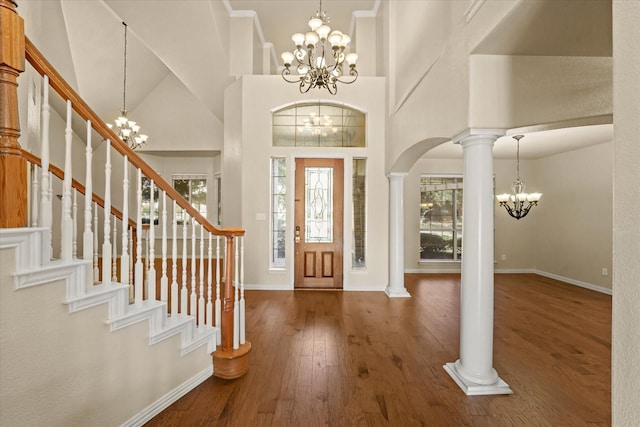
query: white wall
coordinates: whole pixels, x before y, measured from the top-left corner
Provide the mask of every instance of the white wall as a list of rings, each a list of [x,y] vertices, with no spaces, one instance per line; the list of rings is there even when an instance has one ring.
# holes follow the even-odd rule
[[[540,203],[530,211],[527,217],[517,220],[509,216],[504,208],[495,203],[495,271],[535,271],[611,290],[612,260],[612,242],[613,142],[608,142],[535,160],[520,160],[520,174],[529,192],[536,191],[544,193]],[[404,195],[405,207],[405,272],[460,272],[460,264],[455,262],[419,262],[419,208],[420,200],[419,183],[421,174],[462,174],[462,159],[430,159],[427,153],[411,170],[405,179]],[[495,193],[509,192],[516,173],[516,159],[494,159]],[[602,268],[607,268],[608,276],[602,276]]]
[[[151,346],[149,342],[149,322],[141,322],[111,333],[107,324],[108,306],[104,304],[72,314],[62,302],[66,296],[66,285],[64,280],[26,288],[17,291],[13,289],[11,275],[15,268],[14,249],[1,249],[0,254],[0,338],[3,347],[0,356],[0,426],[95,425],[113,426],[122,424],[190,379],[212,367],[212,358],[204,346],[184,356],[180,355],[181,337],[177,335]]]
[[[558,122],[563,120],[611,114],[611,77],[612,59],[605,57],[569,57],[478,55],[472,55],[469,60],[470,74],[469,127],[501,128],[506,129],[535,124]]]
[[[293,190],[288,193],[287,244],[287,267],[283,270],[271,270],[269,262],[270,251],[269,240],[270,184],[269,180],[270,158],[275,155],[287,157],[289,188],[293,189],[293,157],[339,157],[345,159],[345,191],[344,290],[382,290],[388,285],[388,182],[384,172],[384,79],[373,77],[360,77],[354,86],[339,86],[338,95],[334,96],[323,90],[300,95],[296,86],[285,83],[280,76],[245,76],[227,91],[225,117],[225,123],[231,127],[224,130],[228,137],[225,141],[223,175],[224,225],[240,226],[246,230],[245,251],[246,262],[245,279],[247,286],[262,288],[293,289],[293,283],[293,236]],[[297,148],[272,146],[272,111],[297,101],[317,101],[342,102],[367,113],[367,148]],[[363,271],[351,271],[351,161],[352,157],[366,157],[368,194],[367,207],[367,269]],[[224,194],[230,194],[237,199],[230,207]],[[240,216],[229,219],[229,210]],[[266,220],[259,219],[263,214]]]
[[[606,288],[611,290],[612,258],[613,202],[613,143],[609,142],[541,159],[534,162],[529,191],[536,189],[544,194],[539,205],[531,210],[533,233],[529,236],[534,239],[536,251],[534,265],[537,270]],[[602,268],[607,268],[608,276],[602,275]]]
[[[513,1],[488,1],[482,4],[480,11],[467,22],[464,17],[470,2],[463,1],[447,2],[398,1],[382,3],[387,41],[385,46],[386,64],[387,62],[389,128],[386,167],[391,170],[395,162],[408,148],[425,139],[437,137],[451,138],[469,127],[469,97],[470,89],[469,66],[469,54],[473,48],[517,3]],[[421,19],[427,15],[429,20]]]
[[[637,222],[640,204],[640,127],[638,119],[640,115],[640,38],[637,33],[640,26],[640,2],[613,0],[614,95],[614,121],[615,143],[614,178],[613,314],[612,353],[613,368],[612,377],[612,414],[614,426],[627,426],[637,424],[640,419],[640,406],[638,402],[640,395],[640,309],[640,287],[638,283],[640,275],[640,263],[637,258],[640,253],[640,227]]]

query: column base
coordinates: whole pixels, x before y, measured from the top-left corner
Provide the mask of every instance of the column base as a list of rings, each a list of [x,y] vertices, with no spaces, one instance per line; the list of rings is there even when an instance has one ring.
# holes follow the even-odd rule
[[[411,296],[406,289],[406,288],[402,287],[401,289],[393,289],[389,286],[387,286],[384,291],[386,295],[390,298],[410,298]]]
[[[496,383],[487,385],[485,385],[474,383],[460,376],[457,371],[454,363],[448,363],[443,366],[445,370],[453,379],[466,395],[487,395],[508,394],[512,394],[512,391],[506,382],[499,378],[498,378]]]
[[[232,349],[224,349],[220,346],[217,347],[215,352],[212,353],[214,369],[213,375],[219,378],[226,379],[236,379],[242,376],[248,371],[249,363],[249,353],[251,350],[251,343],[247,340],[245,344],[241,344],[237,350]]]

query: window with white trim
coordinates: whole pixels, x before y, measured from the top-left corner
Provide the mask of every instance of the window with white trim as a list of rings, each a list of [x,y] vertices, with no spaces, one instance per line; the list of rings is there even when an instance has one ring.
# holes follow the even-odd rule
[[[421,198],[420,203],[420,261],[457,261],[462,259],[462,212],[463,186],[462,175],[422,175],[420,183]]]

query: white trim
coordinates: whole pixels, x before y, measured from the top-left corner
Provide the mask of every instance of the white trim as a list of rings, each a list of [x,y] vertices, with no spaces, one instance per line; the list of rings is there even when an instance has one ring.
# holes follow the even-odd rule
[[[415,269],[405,269],[404,272],[410,274],[430,274],[453,273],[461,273],[461,268],[459,264],[458,267],[454,269],[440,268],[431,268],[425,269],[427,268]]]
[[[534,274],[560,281],[569,284],[577,286],[612,296],[612,289],[566,277],[550,273],[535,269],[494,269],[494,274]],[[451,270],[439,268],[435,269],[405,269],[404,272],[409,274],[413,273],[422,274],[454,273],[460,273],[460,270]]]
[[[122,424],[122,427],[135,427],[143,425],[161,412],[196,387],[213,375],[213,365],[211,365],[162,397]]]
[[[494,273],[497,274],[537,274],[537,270],[533,269],[494,269]]]
[[[498,377],[498,378],[495,384],[487,385],[482,385],[474,383],[461,376],[457,370],[454,363],[446,363],[443,367],[445,370],[462,390],[463,390],[466,395],[488,395],[511,394],[513,393],[509,386],[505,381]]]
[[[244,290],[260,290],[281,291],[290,291],[294,290],[293,285],[285,284],[244,284]]]
[[[597,285],[558,275],[538,270],[533,270],[534,273],[539,275],[560,281],[577,286],[591,290],[609,295],[612,295],[612,289],[607,288]]]

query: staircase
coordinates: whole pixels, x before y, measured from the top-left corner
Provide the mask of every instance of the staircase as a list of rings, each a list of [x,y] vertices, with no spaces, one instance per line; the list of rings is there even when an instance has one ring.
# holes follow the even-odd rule
[[[48,230],[40,228],[0,229],[0,298],[2,387],[0,397],[0,425],[141,425],[210,376],[213,371],[211,353],[215,350],[218,328],[206,325],[196,326],[195,317],[180,314],[167,317],[167,303],[147,300],[140,304],[129,304],[129,286],[118,283],[92,284],[89,260],[49,261],[49,249],[46,245]]]

